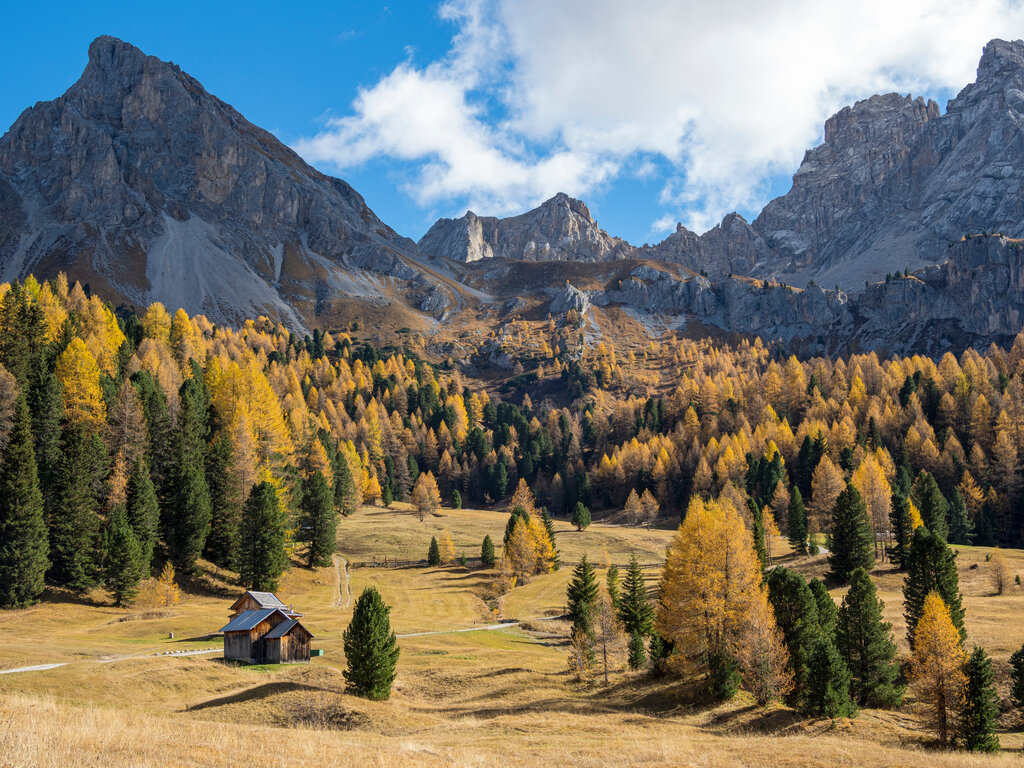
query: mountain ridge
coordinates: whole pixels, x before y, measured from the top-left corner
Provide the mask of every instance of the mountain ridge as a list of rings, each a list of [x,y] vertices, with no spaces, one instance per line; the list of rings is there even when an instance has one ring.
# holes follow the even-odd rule
[[[1024,124],[1024,41],[992,40],[983,50],[976,81],[962,89],[941,114],[936,102],[893,93],[870,96],[840,110],[825,121],[822,143],[806,152],[788,193],[769,202],[751,223],[733,211],[707,233],[696,234],[681,225],[660,243],[638,247],[609,234],[590,218],[575,241],[567,240],[572,227],[549,221],[553,202],[566,198],[565,211],[585,204],[560,193],[531,211],[504,219],[475,216],[439,220],[418,243],[424,252],[458,261],[497,255],[509,258],[561,257],[578,251],[585,262],[618,258],[646,258],[678,264],[719,277],[736,274],[775,278],[801,286],[813,280],[856,290],[865,282],[880,279],[895,267],[917,269],[943,261],[945,246],[965,234],[994,229],[1015,237],[1024,234],[1024,165],[1020,126]],[[988,147],[985,139],[995,131],[1009,138],[1007,147]],[[487,221],[487,227],[474,230],[469,221]],[[549,231],[560,235],[553,243]]]

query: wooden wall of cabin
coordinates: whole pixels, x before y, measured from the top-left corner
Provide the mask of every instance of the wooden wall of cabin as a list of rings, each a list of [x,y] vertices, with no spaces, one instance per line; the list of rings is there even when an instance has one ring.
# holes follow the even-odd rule
[[[226,659],[247,662],[251,660],[251,643],[249,633],[243,632],[232,632],[224,634],[224,658]]]

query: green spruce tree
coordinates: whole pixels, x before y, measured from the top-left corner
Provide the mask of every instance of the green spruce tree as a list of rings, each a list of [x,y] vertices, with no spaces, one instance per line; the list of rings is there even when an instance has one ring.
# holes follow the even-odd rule
[[[164,510],[163,527],[169,555],[179,574],[191,573],[204,549],[210,530],[212,515],[210,496],[205,470],[206,452],[208,397],[201,371],[195,369],[192,376],[183,383],[179,391],[180,401],[177,423],[177,456],[171,474],[171,494]]]
[[[306,556],[309,567],[323,567],[331,564],[333,555],[337,549],[337,518],[334,506],[334,495],[324,476],[319,470],[303,480],[300,525],[302,535],[301,540],[307,544]]]
[[[836,631],[836,644],[850,671],[852,695],[860,707],[891,707],[899,705],[903,697],[903,689],[898,683],[900,672],[897,660],[897,649],[892,634],[892,625],[882,620],[884,604],[877,596],[874,584],[866,571],[858,568],[851,575],[850,587],[839,610]]]
[[[560,570],[560,553],[556,545],[554,522],[546,508],[541,511],[541,518],[550,541],[554,557],[552,565],[552,570]]]
[[[808,523],[807,517],[799,487],[794,486],[788,508],[788,542],[797,554],[807,554]]]
[[[572,623],[572,631],[581,633],[591,647],[590,654],[593,654],[592,646],[595,641],[594,616],[599,590],[594,570],[584,555],[580,562],[574,569],[572,578],[567,589],[567,614]]]
[[[967,683],[962,708],[959,714],[958,740],[965,750],[979,752],[997,752],[1000,747],[998,738],[995,734],[999,714],[998,701],[990,659],[982,648],[976,647],[968,659],[964,669],[967,679]]]
[[[951,620],[960,633],[962,639],[967,639],[964,627],[964,615],[956,565],[956,556],[942,537],[921,526],[914,533],[912,537],[903,589],[904,601],[904,614],[906,621],[908,643],[913,647],[915,630],[922,614],[925,599],[931,591],[936,590],[949,607]]]
[[[892,542],[889,552],[891,560],[901,571],[905,569],[909,553],[910,543],[913,532],[912,522],[910,512],[910,499],[905,495],[898,495],[894,493],[891,500],[890,517],[890,524],[892,535]]]
[[[628,658],[627,662],[630,669],[637,670],[641,669],[646,665],[647,657],[644,641],[644,636],[638,632],[632,632],[630,636],[628,647]]]
[[[622,623],[626,633],[631,635],[638,634],[643,638],[650,635],[653,628],[654,608],[649,600],[641,568],[635,554],[631,558],[623,584],[622,596],[619,603],[618,612],[619,619]]]
[[[846,488],[839,496],[833,509],[831,533],[829,539],[830,552],[829,559],[831,577],[843,582],[848,582],[850,574],[859,567],[869,570],[873,567],[875,559],[874,550],[874,535],[860,492],[849,482]]]
[[[845,662],[831,641],[825,638],[819,638],[811,652],[808,662],[808,680],[802,708],[805,712],[829,718],[852,717],[856,715],[856,707],[850,697],[850,672]]]
[[[589,510],[581,501],[577,501],[572,512],[571,523],[580,531],[586,529],[591,523],[591,518]]]
[[[378,701],[387,700],[390,696],[400,652],[396,636],[391,630],[389,618],[390,608],[386,605],[375,587],[367,587],[357,601],[350,624],[343,634],[343,641],[347,667],[343,674],[347,683],[347,689],[357,695]]]
[[[613,610],[617,612],[620,605],[620,581],[618,568],[612,563],[608,568],[606,574],[606,589],[612,604]]]
[[[221,434],[212,442],[207,456],[206,473],[211,509],[211,521],[210,532],[205,543],[206,554],[211,561],[222,567],[233,569],[237,567],[237,558],[242,507],[244,499],[234,464],[234,450],[228,435]]]
[[[830,639],[834,638],[838,613],[838,609],[824,582],[817,578],[813,578],[808,584],[816,602],[818,617],[818,621],[823,636]]]
[[[776,567],[769,572],[766,579],[769,599],[773,607],[777,623],[786,642],[794,684],[790,699],[795,702],[801,701],[806,691],[809,679],[809,666],[811,655],[822,636],[815,597],[802,575],[783,567]]]
[[[47,510],[47,523],[50,534],[50,554],[51,566],[47,574],[47,580],[56,585],[79,591],[85,591],[98,583],[102,561],[102,536],[100,514],[101,505],[100,500],[106,476],[107,456],[105,447],[99,436],[82,425],[68,422],[62,430],[60,458],[54,484],[53,498],[60,503]]]
[[[434,567],[439,566],[441,562],[439,546],[436,537],[432,536],[428,551],[427,560],[428,566]]]
[[[154,554],[159,532],[159,506],[154,485],[150,475],[148,463],[144,455],[134,464],[126,488],[126,506],[127,520],[135,535],[139,548],[139,560],[143,578],[149,576],[152,567]]]
[[[350,467],[343,451],[339,449],[335,452],[333,465],[334,485],[334,498],[336,509],[344,516],[348,516],[355,512],[358,507],[359,501],[355,488]]]
[[[965,499],[959,488],[955,488],[952,493],[947,516],[949,528],[949,543],[963,545],[969,545],[973,542],[975,537],[973,521],[967,508]]]
[[[1024,714],[1024,646],[1013,653],[1010,658],[1011,674],[1011,701],[1020,714]]]
[[[932,474],[922,470],[914,481],[911,496],[920,513],[925,527],[945,540],[948,540],[949,533],[947,521],[948,504]]]
[[[104,536],[105,546],[103,569],[103,583],[118,607],[130,605],[137,595],[139,583],[144,576],[142,556],[141,547],[135,533],[130,525],[123,504],[114,504],[109,512]]]
[[[481,566],[488,568],[495,566],[495,560],[496,562],[494,545],[489,535],[485,535],[481,548]]]
[[[13,423],[0,464],[0,608],[19,608],[36,603],[44,588],[44,578],[49,565],[49,542],[44,517],[43,498],[39,485],[29,409],[24,395],[16,399]]]
[[[285,550],[285,523],[276,489],[271,483],[264,481],[254,485],[243,509],[240,533],[239,562],[239,580],[244,587],[259,591],[276,591],[280,577],[287,567],[287,556]]]

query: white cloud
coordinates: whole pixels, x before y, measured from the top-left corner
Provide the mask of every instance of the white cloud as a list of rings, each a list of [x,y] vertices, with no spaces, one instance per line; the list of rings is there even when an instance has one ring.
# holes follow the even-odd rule
[[[457,28],[448,55],[421,68],[404,61],[376,84],[360,93],[346,116],[331,120],[324,131],[295,145],[307,159],[343,170],[382,156],[413,164],[406,190],[420,205],[467,203],[481,212],[503,214],[520,210],[559,191],[582,196],[622,175],[641,176],[652,170],[651,157],[673,170],[663,178],[659,224],[676,218],[702,232],[732,209],[755,211],[764,203],[769,178],[794,171],[805,149],[819,139],[823,120],[843,105],[877,92],[930,93],[955,91],[972,80],[983,44],[993,37],[1024,37],[1024,4],[1019,0],[863,0],[854,4],[811,0],[690,2],[586,0],[458,0],[443,5],[439,13]]]

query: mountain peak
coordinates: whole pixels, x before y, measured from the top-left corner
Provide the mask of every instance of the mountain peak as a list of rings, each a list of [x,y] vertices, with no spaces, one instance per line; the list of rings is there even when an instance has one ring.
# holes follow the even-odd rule
[[[96,72],[107,74],[136,74],[140,73],[147,59],[152,58],[131,44],[111,36],[103,35],[95,39],[90,45],[88,51],[88,65],[85,73]]]
[[[990,77],[997,77],[1009,71],[1024,69],[1024,40],[1008,41],[1000,39],[993,39],[984,47],[983,52],[978,68],[978,80]]]

